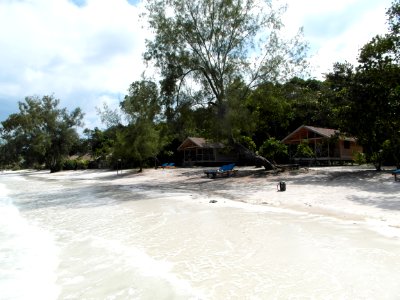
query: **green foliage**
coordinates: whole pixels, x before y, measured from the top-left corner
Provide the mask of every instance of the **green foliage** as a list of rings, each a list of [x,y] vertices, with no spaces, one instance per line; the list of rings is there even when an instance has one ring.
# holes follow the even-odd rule
[[[359,164],[357,165],[362,165],[367,163],[367,160],[365,154],[361,152],[357,152],[353,154],[354,159],[355,163]]]
[[[115,158],[124,159],[124,161],[129,161],[131,160],[139,164],[140,169],[142,169],[144,163],[147,159],[156,157],[160,150],[160,139],[159,132],[149,121],[143,121],[136,124],[132,124],[118,131],[113,155]]]
[[[363,46],[360,52],[357,67],[347,63],[337,63],[323,82],[313,79],[302,79],[292,75],[305,66],[305,45],[299,35],[290,41],[284,41],[279,36],[281,9],[273,10],[270,1],[240,0],[236,1],[214,0],[149,0],[146,4],[149,27],[154,33],[154,39],[146,41],[145,60],[159,69],[160,84],[144,78],[131,84],[119,110],[112,110],[106,105],[99,112],[102,121],[108,126],[108,130],[86,129],[79,145],[75,127],[80,125],[82,114],[79,109],[71,113],[58,107],[59,101],[52,96],[28,97],[20,105],[20,112],[9,116],[2,124],[0,140],[0,167],[18,168],[31,166],[40,167],[45,165],[54,171],[63,168],[86,168],[86,162],[63,160],[70,154],[89,154],[97,161],[115,163],[119,158],[126,164],[143,166],[157,156],[170,160],[172,151],[188,136],[198,136],[221,142],[237,141],[253,151],[260,145],[260,154],[275,160],[284,160],[288,149],[278,141],[303,124],[337,129],[357,137],[366,154],[355,154],[357,162],[373,161],[379,169],[382,162],[394,163],[400,168],[400,0],[395,0],[387,12],[389,33],[375,37]],[[304,140],[298,147],[296,157],[314,157],[313,151]],[[122,125],[123,116],[128,124]]]
[[[251,138],[252,137],[245,136],[241,136],[238,141],[241,144],[251,151],[254,152],[256,152],[257,148],[255,143],[254,142]]]
[[[160,151],[165,141],[161,134],[160,126],[157,123],[159,120],[158,116],[160,112],[160,101],[158,91],[156,84],[150,81],[143,80],[132,83],[129,90],[129,93],[120,104],[122,110],[129,121],[129,125],[118,129],[116,133],[116,139],[113,148],[113,156],[117,159],[124,159],[124,161],[132,161],[138,163],[141,171],[145,161],[150,158],[155,158]]]
[[[216,140],[241,135],[239,127],[246,124],[241,121],[245,115],[237,114],[238,108],[245,114],[244,106],[237,101],[244,101],[252,87],[266,81],[278,81],[302,70],[305,65],[305,51],[307,47],[301,40],[301,33],[292,40],[283,40],[278,33],[282,25],[280,19],[283,8],[274,10],[269,1],[242,0],[238,1],[212,0],[149,0],[146,5],[147,11],[146,16],[150,28],[155,34],[154,40],[146,40],[146,52],[143,56],[147,62],[153,62],[160,71],[162,79],[161,84],[161,94],[167,120],[175,115],[173,111],[180,108],[182,97],[192,96],[194,103],[210,109],[206,125],[211,126],[209,132]],[[244,84],[235,84],[240,79]],[[258,54],[255,63],[254,53]]]
[[[77,158],[79,159],[66,159],[63,163],[63,170],[84,170],[88,169],[90,161],[86,159],[81,159]]]
[[[96,107],[97,113],[99,116],[101,120],[101,122],[107,126],[107,128],[117,127],[118,126],[122,123],[121,119],[121,115],[118,109],[112,109],[105,103],[103,103],[103,108]]]
[[[263,156],[271,159],[274,161],[281,161],[286,159],[288,155],[288,147],[280,141],[274,138],[270,138],[266,140],[265,140],[259,150],[259,154]]]
[[[64,160],[62,169],[65,170],[86,170],[89,166],[89,160],[80,158],[76,158],[78,159],[68,159]]]
[[[295,156],[301,158],[308,158],[315,157],[315,153],[314,152],[309,145],[309,144],[308,140],[303,140],[298,144]]]
[[[77,168],[77,160],[73,159],[66,159],[63,163],[63,170],[76,170]]]
[[[382,150],[378,150],[380,151],[373,152],[369,154],[369,161],[374,164],[375,167],[377,171],[381,171],[381,169],[383,161],[383,155]]]
[[[116,133],[117,127],[112,127],[104,131],[102,131],[96,127],[94,130],[86,129],[84,131],[86,138],[83,142],[85,145],[85,150],[81,151],[81,154],[90,154],[94,160],[99,161],[106,161],[107,159],[112,153],[116,137]]]
[[[400,121],[399,117],[400,113],[400,41],[399,37],[400,1],[396,0],[387,11],[389,28],[389,32],[384,35],[377,35],[361,48],[358,60],[359,64],[355,69],[348,64],[336,65],[335,72],[327,77],[331,87],[337,109],[341,127],[358,138],[359,143],[364,146],[364,150],[369,160],[375,163],[376,167],[380,169],[382,161],[390,158],[399,166],[400,134],[399,136]],[[390,146],[384,151],[385,141],[390,141]]]
[[[5,143],[5,148],[9,150],[13,149],[13,154],[9,156],[12,162],[19,164],[24,167],[30,167],[45,164],[52,172],[61,170],[63,158],[67,155],[74,144],[78,142],[78,136],[75,129],[76,126],[80,126],[83,115],[78,107],[69,114],[66,109],[58,109],[59,100],[51,96],[43,96],[42,98],[36,97],[26,97],[24,102],[19,102],[19,108],[20,112],[10,115],[7,120],[2,122],[2,127],[1,136]]]
[[[155,121],[156,116],[160,113],[159,93],[157,86],[154,82],[145,80],[136,81],[131,84],[129,88],[129,94],[125,96],[124,100],[120,104],[122,110],[128,117],[130,123],[136,123],[142,120]]]

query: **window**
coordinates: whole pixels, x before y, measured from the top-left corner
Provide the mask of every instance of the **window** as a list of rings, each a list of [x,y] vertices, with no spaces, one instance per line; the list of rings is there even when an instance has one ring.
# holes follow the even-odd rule
[[[344,149],[350,149],[350,141],[344,141]]]
[[[204,161],[213,161],[215,160],[214,151],[212,148],[207,148],[203,149],[203,157]]]

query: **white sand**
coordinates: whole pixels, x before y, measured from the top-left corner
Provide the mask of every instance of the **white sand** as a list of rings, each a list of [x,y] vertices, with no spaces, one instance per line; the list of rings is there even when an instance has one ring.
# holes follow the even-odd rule
[[[237,177],[209,179],[203,174],[204,168],[149,169],[140,174],[133,170],[125,170],[118,177],[115,171],[71,171],[52,174],[45,172],[10,172],[0,178],[20,210],[13,215],[12,230],[6,231],[5,239],[14,256],[0,258],[0,267],[18,265],[21,269],[10,268],[0,282],[0,290],[8,291],[9,298],[16,298],[17,287],[24,286],[24,294],[37,291],[26,284],[37,278],[36,286],[51,286],[60,299],[260,299],[396,299],[400,292],[400,200],[398,191],[400,186],[388,172],[377,173],[371,168],[350,167],[316,168],[276,174],[249,167],[240,167]],[[287,192],[277,192],[276,186],[281,179],[287,183]],[[27,254],[32,253],[32,264],[27,264]],[[4,206],[4,215],[8,216],[10,209]],[[43,252],[45,257],[35,255]]]
[[[111,185],[142,185],[150,191],[152,187],[156,188],[161,187],[167,192],[175,192],[205,201],[212,200],[228,201],[230,200],[271,207],[291,210],[332,217],[355,222],[366,222],[389,235],[400,237],[400,182],[395,182],[393,176],[389,171],[376,172],[372,166],[344,166],[340,167],[305,168],[275,174],[269,171],[252,167],[237,167],[238,171],[237,177],[209,179],[203,173],[206,168],[145,169],[143,173],[139,173],[135,170],[125,170],[119,175],[114,171],[99,171],[95,170],[81,171],[69,171],[50,174],[46,172],[36,173],[36,176],[54,179],[72,178],[86,180],[105,180]],[[278,181],[286,181],[286,192],[277,192],[277,185]]]

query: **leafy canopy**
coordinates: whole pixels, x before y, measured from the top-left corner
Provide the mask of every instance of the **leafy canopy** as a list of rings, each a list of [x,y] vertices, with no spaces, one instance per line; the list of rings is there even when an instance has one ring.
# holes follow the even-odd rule
[[[121,109],[129,121],[128,125],[117,132],[116,143],[114,149],[114,153],[117,157],[121,157],[127,160],[133,160],[139,162],[140,172],[144,161],[157,155],[163,145],[159,129],[157,127],[157,119],[160,113],[159,96],[159,92],[157,86],[153,81],[143,80],[133,82],[130,86],[129,93],[120,104]]]
[[[52,171],[56,171],[61,168],[63,158],[68,155],[71,148],[78,140],[78,136],[74,127],[82,125],[81,121],[84,116],[78,107],[69,114],[65,108],[60,109],[58,106],[60,101],[52,96],[44,96],[41,98],[33,96],[34,97],[26,97],[24,102],[19,102],[19,108],[20,112],[10,115],[6,120],[2,122],[1,137],[6,143],[6,147],[13,151],[13,156],[7,157],[16,163],[22,163],[24,166],[31,167],[36,164],[40,165],[44,163]]]
[[[166,112],[173,114],[173,110],[179,106],[181,91],[185,88],[186,94],[196,95],[197,104],[216,107],[217,120],[222,121],[226,116],[229,109],[228,88],[235,86],[234,82],[239,79],[245,83],[246,89],[240,86],[241,95],[236,95],[240,100],[244,100],[251,87],[265,81],[279,81],[303,69],[305,65],[305,54],[306,46],[297,36],[292,40],[284,40],[279,37],[279,31],[283,26],[280,20],[284,8],[274,9],[270,0],[239,0],[148,0],[146,5],[147,11],[146,17],[150,28],[154,33],[154,39],[146,41],[145,61],[153,62],[160,71],[161,79],[161,93]],[[222,128],[221,124],[216,124],[216,128]]]
[[[361,48],[358,60],[359,65],[355,68],[348,64],[335,64],[335,72],[329,75],[328,80],[335,89],[336,98],[340,100],[341,106],[339,111],[342,118],[341,125],[351,133],[356,136],[364,147],[368,159],[374,162],[379,171],[384,157],[390,157],[399,167],[400,161],[400,48],[400,0],[395,0],[387,12],[389,28],[388,34],[376,36]]]

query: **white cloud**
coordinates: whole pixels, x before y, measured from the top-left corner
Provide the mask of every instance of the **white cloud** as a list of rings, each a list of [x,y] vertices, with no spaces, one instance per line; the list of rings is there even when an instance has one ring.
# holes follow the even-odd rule
[[[144,50],[144,41],[146,33],[142,28],[139,18],[139,8],[129,4],[126,0],[90,0],[83,6],[79,7],[66,0],[34,0],[30,1],[14,1],[0,2],[0,46],[1,51],[0,62],[2,69],[0,75],[0,99],[13,98],[21,100],[28,95],[41,95],[53,93],[65,103],[75,103],[85,111],[94,109],[95,105],[100,107],[103,95],[117,95],[124,94],[132,81],[137,80],[144,69],[141,56]],[[121,100],[119,96],[114,99],[115,105]],[[82,97],[79,99],[69,99],[72,97]]]
[[[382,34],[387,31],[385,10],[391,6],[391,0],[339,0],[335,1],[307,0],[302,1],[294,0],[287,0],[288,6],[288,10],[283,19],[288,31],[293,34],[299,27],[304,27],[305,39],[310,43],[311,64],[314,69],[313,76],[322,80],[322,74],[327,72],[332,69],[333,63],[348,61],[356,65],[359,49],[368,42],[371,38],[377,34]]]
[[[145,48],[144,40],[150,35],[140,25],[139,15],[142,4],[134,6],[126,0],[89,0],[78,6],[67,0],[0,0],[0,120],[5,119],[9,113],[17,110],[16,101],[22,101],[25,96],[53,94],[61,100],[61,105],[72,109],[78,106],[86,113],[86,126],[90,127],[99,126],[99,119],[95,112],[95,106],[100,107],[105,100],[110,107],[115,107],[123,97],[132,81],[140,79],[140,74],[146,69],[141,58]],[[314,76],[318,78],[330,69],[334,62],[347,60],[354,63],[360,47],[366,43],[376,34],[385,32],[386,8],[390,7],[392,0],[338,0],[334,1],[322,0],[275,0],[281,3],[288,2],[288,10],[283,20],[288,32],[295,34],[300,26],[304,26],[305,39],[309,41],[313,57],[311,61],[315,68]]]

